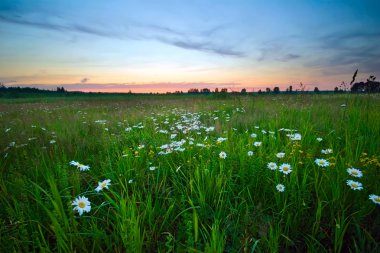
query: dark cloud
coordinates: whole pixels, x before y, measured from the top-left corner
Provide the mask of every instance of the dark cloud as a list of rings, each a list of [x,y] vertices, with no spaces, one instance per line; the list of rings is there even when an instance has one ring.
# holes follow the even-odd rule
[[[89,81],[89,79],[88,78],[84,78],[79,82],[84,83],[85,83]]]
[[[350,72],[355,68],[359,68],[360,71],[368,73],[379,73],[380,69],[380,44],[380,32],[350,31],[352,32],[345,32],[329,34],[321,37],[317,39],[318,45],[316,49],[321,52],[318,57],[316,57],[305,64],[306,67],[311,67],[324,69],[329,68],[333,68],[341,70],[345,69]],[[324,72],[332,74],[337,72],[330,69]]]
[[[177,40],[175,39],[173,40],[165,38],[156,38],[160,41],[164,43],[168,44],[181,48],[190,50],[194,50],[206,52],[224,56],[245,57],[246,55],[242,52],[233,50],[229,48],[225,47],[218,46],[208,42],[197,42],[187,41]]]

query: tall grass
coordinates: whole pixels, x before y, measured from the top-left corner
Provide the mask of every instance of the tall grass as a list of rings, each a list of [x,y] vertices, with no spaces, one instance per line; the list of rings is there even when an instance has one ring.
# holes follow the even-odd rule
[[[380,97],[376,95],[318,95],[228,96],[221,98],[194,96],[175,98],[118,98],[95,100],[50,99],[47,103],[39,101],[9,102],[0,104],[0,171],[0,219],[0,252],[52,251],[65,252],[83,251],[100,252],[343,252],[378,252],[380,235],[378,228],[380,224],[379,206],[368,199],[370,194],[380,195],[379,173],[380,165]],[[80,216],[70,203],[78,196],[86,196],[91,202],[91,211]],[[161,155],[161,146],[182,139],[186,141],[180,150]],[[267,168],[268,162],[291,164],[292,172],[287,175]],[[345,170],[350,167],[359,168],[363,173],[363,178],[353,179]],[[353,190],[345,183],[349,178],[363,183],[363,191]],[[73,160],[91,166],[90,171],[81,171],[68,163]],[[98,193],[95,189],[103,179],[111,179],[111,185]],[[291,141],[285,128],[303,135],[300,141]],[[325,158],[330,164],[327,168],[315,165],[315,158]],[[176,127],[180,125],[201,126],[184,133]],[[285,192],[276,191],[277,183],[285,186]],[[331,154],[321,154],[321,149],[333,149]],[[227,152],[226,160],[219,157],[221,151]],[[275,157],[280,151],[286,154],[284,158]],[[262,142],[261,146],[255,147],[254,142]],[[217,142],[220,136],[228,139]],[[248,151],[253,151],[253,156],[248,156]],[[215,129],[206,131],[207,126]]]

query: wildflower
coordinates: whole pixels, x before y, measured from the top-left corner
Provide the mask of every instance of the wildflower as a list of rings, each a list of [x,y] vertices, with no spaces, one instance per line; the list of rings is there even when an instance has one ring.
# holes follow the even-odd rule
[[[71,161],[69,164],[72,165],[77,166],[81,163],[75,161]]]
[[[149,169],[151,171],[153,171],[157,168],[154,166],[150,166]]]
[[[256,138],[257,136],[257,134],[253,133],[251,135],[252,138]]]
[[[108,189],[108,185],[109,187],[111,180],[109,179],[105,179],[107,180],[103,180],[103,182],[98,182],[98,187],[94,190],[98,192],[104,189],[104,188]]]
[[[128,185],[129,184],[133,183],[133,179],[131,179],[128,181]]]
[[[301,140],[302,137],[301,134],[297,133],[296,134],[292,134],[289,136],[291,140],[298,140],[296,141]]]
[[[279,169],[280,171],[281,172],[285,174],[289,174],[291,171],[292,173],[291,166],[292,165],[286,164],[282,164]]]
[[[286,187],[282,184],[278,184],[276,187],[277,191],[282,192],[284,192],[285,188]]]
[[[277,164],[273,162],[271,162],[267,164],[267,168],[269,168],[271,170],[276,170],[277,168]]]
[[[248,156],[251,156],[249,157],[253,156],[253,151],[248,151]]]
[[[369,195],[369,199],[371,200],[376,204],[380,204],[380,196],[374,194],[370,194],[372,195]]]
[[[285,157],[285,153],[281,152],[279,153],[277,153],[276,156],[278,158],[284,158]]]
[[[91,168],[89,167],[91,166],[80,164],[76,166],[81,170],[79,171],[87,171]]]
[[[360,169],[352,168],[348,168],[347,171],[349,175],[355,177],[359,178],[362,177],[363,174],[362,171],[358,170]]]
[[[254,142],[254,146],[259,147],[262,145],[262,142]]]
[[[315,162],[318,166],[322,167],[326,167],[329,166],[329,162],[327,160],[323,159],[316,159]]]
[[[130,127],[129,127],[125,128],[126,133],[127,132],[129,132],[133,129]]]
[[[90,212],[91,208],[91,204],[87,198],[83,196],[78,196],[72,203],[72,205],[76,207],[73,208],[74,212],[75,210],[78,211],[78,212],[80,216],[84,213],[82,212]]]
[[[333,153],[333,150],[331,149],[327,149],[325,150],[321,150],[321,153],[324,154],[329,154]]]
[[[316,138],[317,141],[320,142],[324,139],[321,138],[320,137]]]
[[[50,142],[48,143],[53,144],[57,142],[54,140],[50,140]]]
[[[362,190],[363,188],[361,183],[359,182],[358,182],[351,180],[347,180],[347,185],[351,187],[351,189],[356,190]]]
[[[220,151],[219,157],[222,159],[226,159],[227,155],[223,150],[221,153]]]

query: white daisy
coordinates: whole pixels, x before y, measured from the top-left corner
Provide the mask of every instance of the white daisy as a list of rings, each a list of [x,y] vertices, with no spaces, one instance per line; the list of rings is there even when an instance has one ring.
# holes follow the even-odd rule
[[[219,157],[222,159],[226,159],[227,155],[223,150],[221,153],[220,151]]]
[[[324,139],[321,138],[320,137],[316,138],[317,141],[320,142]]]
[[[349,175],[355,177],[359,178],[363,176],[362,170],[361,172],[359,169],[353,168],[348,168],[347,171]]]
[[[276,187],[277,191],[282,192],[284,192],[285,188],[286,187],[282,184],[278,184]]]
[[[153,171],[157,168],[154,166],[150,166],[149,169],[151,171]]]
[[[80,170],[81,171],[88,171],[90,168],[90,166],[81,164],[78,164],[77,166]]]
[[[327,160],[323,159],[316,159],[315,162],[318,166],[322,167],[326,167],[329,166],[329,162]]]
[[[253,151],[248,151],[248,156],[251,156],[249,157],[253,156]]]
[[[282,164],[279,169],[280,171],[281,172],[285,174],[288,174],[292,172],[291,167],[291,165],[287,164]]]
[[[91,208],[91,204],[87,198],[83,196],[78,196],[72,203],[73,207],[74,206],[73,210],[76,211],[74,210],[78,211],[78,212],[80,216],[84,213],[82,212],[90,212]]]
[[[370,194],[372,195],[369,195],[369,199],[371,200],[376,204],[380,204],[380,196],[374,194]]]
[[[251,135],[252,138],[256,138],[257,136],[257,134],[253,133]]]
[[[356,181],[351,180],[347,180],[347,185],[351,187],[351,189],[356,190],[362,190],[363,188],[361,183]]]
[[[285,157],[285,153],[281,152],[279,153],[277,153],[276,156],[278,158],[284,158]]]
[[[262,142],[254,142],[254,146],[259,147],[262,145]]]
[[[277,164],[273,162],[271,162],[267,164],[267,168],[269,168],[271,170],[276,170],[277,168]]]
[[[103,182],[98,182],[98,187],[94,190],[98,192],[104,189],[104,188],[108,189],[108,185],[109,186],[111,181],[110,179],[106,179],[106,180],[101,181]]]

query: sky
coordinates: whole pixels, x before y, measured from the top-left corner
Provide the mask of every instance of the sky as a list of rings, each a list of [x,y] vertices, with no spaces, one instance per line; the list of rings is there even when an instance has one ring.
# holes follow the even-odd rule
[[[67,90],[115,92],[161,92],[181,90],[186,91],[191,88],[226,88],[230,91],[239,91],[243,88],[252,91],[278,86],[283,91],[291,84],[294,90],[302,82],[309,91],[317,87],[321,90],[332,89],[343,81],[349,83],[355,70],[359,69],[357,80],[364,81],[371,75],[380,76],[380,0],[344,0],[338,1],[318,0],[269,0],[265,1],[247,0],[178,0],[168,1],[141,0],[135,1],[119,0],[0,0],[0,81],[7,86],[26,86],[53,89],[61,85]]]

